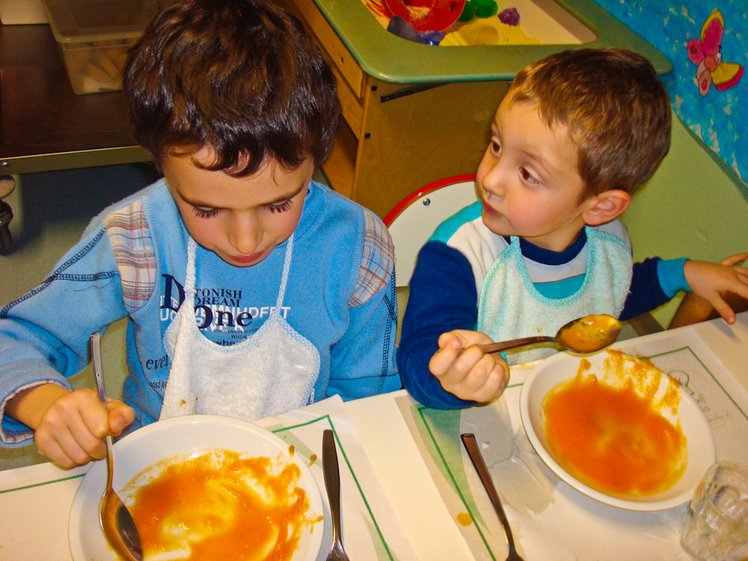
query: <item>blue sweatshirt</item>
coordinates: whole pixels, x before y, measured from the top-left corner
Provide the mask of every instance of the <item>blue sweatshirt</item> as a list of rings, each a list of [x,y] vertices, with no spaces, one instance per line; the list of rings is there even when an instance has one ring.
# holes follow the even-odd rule
[[[64,255],[47,279],[31,291],[0,309],[0,441],[5,445],[21,445],[33,436],[28,428],[4,414],[7,401],[21,391],[49,381],[70,389],[68,378],[83,369],[89,361],[87,342],[92,331],[101,332],[118,319],[128,318],[126,339],[128,375],[124,381],[123,400],[135,409],[136,417],[130,431],[159,418],[170,365],[162,337],[183,302],[188,233],[163,179],[100,213],[89,225],[79,243]],[[316,346],[322,363],[314,391],[316,401],[338,393],[346,400],[401,388],[395,360],[396,307],[393,246],[386,228],[374,214],[324,186],[312,182],[294,238],[294,253],[282,314],[292,327]],[[241,269],[228,264],[211,252],[198,247],[197,296],[194,304],[203,335],[220,344],[233,344],[259,329],[276,303],[286,243],[282,244],[258,265]]]

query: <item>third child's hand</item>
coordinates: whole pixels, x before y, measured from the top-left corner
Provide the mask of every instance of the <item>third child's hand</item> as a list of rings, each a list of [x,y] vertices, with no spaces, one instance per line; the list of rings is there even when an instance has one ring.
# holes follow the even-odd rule
[[[491,339],[482,332],[463,330],[454,330],[441,335],[438,342],[439,349],[430,360],[429,367],[432,374],[437,377],[444,389],[461,399],[485,403],[501,395],[506,387],[509,379],[509,365],[497,354],[484,354],[477,345],[490,343]]]
[[[685,276],[692,293],[710,303],[723,319],[731,324],[735,322],[735,314],[733,310],[724,298],[725,294],[730,293],[748,300],[748,269],[739,265],[748,258],[748,252],[734,255],[722,260],[720,264],[701,261],[687,261],[684,270]]]

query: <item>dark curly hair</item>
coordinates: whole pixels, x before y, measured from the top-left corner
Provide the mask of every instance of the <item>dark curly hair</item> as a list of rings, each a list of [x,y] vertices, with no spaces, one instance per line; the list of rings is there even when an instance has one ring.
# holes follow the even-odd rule
[[[124,86],[130,122],[137,142],[149,150],[158,164],[167,153],[191,153],[207,145],[215,152],[215,159],[205,169],[226,171],[236,176],[251,175],[269,157],[291,170],[310,156],[318,166],[326,159],[332,147],[340,116],[334,76],[299,20],[270,2],[258,0],[177,0],[156,16],[129,54],[125,71]]]

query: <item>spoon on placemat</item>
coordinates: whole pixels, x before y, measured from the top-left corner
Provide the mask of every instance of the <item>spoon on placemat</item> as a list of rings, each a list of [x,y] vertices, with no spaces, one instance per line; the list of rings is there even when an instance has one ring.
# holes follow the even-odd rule
[[[350,561],[343,547],[342,540],[340,502],[340,478],[337,451],[333,431],[327,428],[323,433],[323,469],[325,485],[328,497],[332,521],[332,547],[326,559],[328,561]]]
[[[473,433],[462,433],[461,438],[464,446],[475,468],[481,482],[485,489],[504,530],[508,547],[508,555],[505,561],[524,561],[522,557],[517,553],[511,528],[502,505],[497,491],[492,480],[475,437]]]
[[[107,475],[106,486],[99,505],[99,522],[102,529],[109,542],[119,555],[128,561],[142,561],[142,548],[139,535],[134,521],[129,511],[113,488],[113,475],[114,463],[112,437],[108,434],[105,439],[107,454],[106,460],[107,466]],[[106,400],[104,385],[100,343],[100,334],[95,333],[90,336],[89,344],[98,395],[103,404]]]
[[[586,354],[597,352],[615,341],[620,333],[622,326],[620,321],[612,316],[604,314],[590,315],[575,319],[563,325],[557,332],[555,336],[534,336],[481,345],[483,353],[492,353],[540,343],[554,343],[575,353]]]

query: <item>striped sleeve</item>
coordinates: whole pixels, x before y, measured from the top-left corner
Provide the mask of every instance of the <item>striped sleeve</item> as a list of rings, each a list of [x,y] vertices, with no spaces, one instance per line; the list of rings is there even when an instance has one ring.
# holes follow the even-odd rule
[[[363,244],[361,264],[359,269],[357,282],[350,299],[349,304],[354,307],[364,304],[382,289],[387,287],[394,270],[394,250],[390,235],[388,231],[380,219],[370,211],[364,210],[365,223],[364,240]]]
[[[105,218],[104,222],[117,266],[120,274],[123,297],[126,308],[129,313],[136,312],[150,298],[155,286],[156,264],[154,246],[146,216],[141,201],[137,201],[112,213]]]

